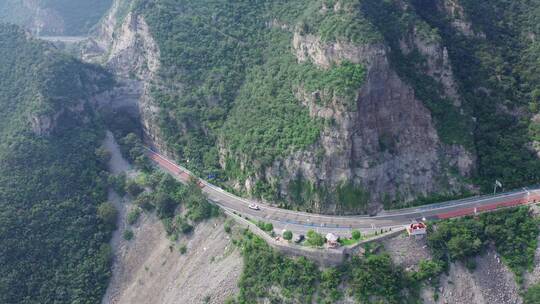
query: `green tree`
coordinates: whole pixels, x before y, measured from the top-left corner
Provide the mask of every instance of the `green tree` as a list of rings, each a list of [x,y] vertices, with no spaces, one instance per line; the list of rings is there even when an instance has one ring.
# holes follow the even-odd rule
[[[292,239],[293,235],[293,233],[291,231],[287,230],[283,232],[283,238],[286,240],[290,241]]]
[[[325,242],[325,238],[320,234],[316,232],[313,230],[309,230],[306,235],[307,237],[307,243],[312,246],[317,247],[323,246]]]
[[[130,209],[127,215],[127,223],[130,225],[132,225],[136,223],[141,214],[141,209],[138,207],[134,207]]]
[[[108,151],[103,147],[100,147],[96,149],[95,153],[98,160],[103,166],[106,166],[108,163],[111,157],[111,153]]]
[[[421,260],[419,264],[419,268],[418,272],[415,273],[415,278],[420,281],[427,280],[431,280],[436,278],[443,270],[443,269],[440,263],[430,260]]]
[[[135,180],[131,179],[127,181],[126,186],[126,192],[132,196],[132,197],[136,197],[144,191],[144,190]]]
[[[133,239],[134,235],[133,231],[128,229],[123,231],[123,237],[124,239],[129,241]]]
[[[154,209],[155,207],[153,202],[154,200],[153,195],[150,193],[142,193],[135,199],[134,204],[145,210],[150,211]]]
[[[457,235],[451,238],[448,242],[447,246],[450,253],[451,258],[459,260],[478,254],[482,246],[482,242],[479,238],[468,235]]]
[[[524,304],[540,304],[540,284],[536,284],[531,286],[527,289],[527,290],[524,296]]]
[[[358,241],[359,240],[360,240],[362,236],[360,231],[356,230],[353,230],[351,233],[353,239]]]
[[[109,175],[108,179],[108,183],[111,188],[115,191],[116,191],[118,195],[123,196],[126,194],[126,179],[127,179],[125,174],[120,174],[118,175]]]
[[[118,215],[118,211],[117,210],[112,203],[108,202],[104,202],[99,205],[97,209],[97,214],[100,219],[107,225],[112,226],[110,227],[115,227]]]

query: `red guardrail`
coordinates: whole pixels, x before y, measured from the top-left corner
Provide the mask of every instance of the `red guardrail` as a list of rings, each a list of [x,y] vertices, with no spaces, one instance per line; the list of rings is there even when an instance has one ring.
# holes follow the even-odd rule
[[[532,201],[537,201],[540,199],[540,195],[530,195],[528,198],[526,197],[512,200],[503,202],[499,202],[487,205],[476,207],[476,213],[491,211],[496,209],[503,208],[512,207],[521,205],[526,204]],[[472,208],[466,208],[439,214],[435,215],[440,219],[446,219],[465,216],[470,215],[475,215],[475,207]]]
[[[536,195],[530,195],[527,199],[527,197],[511,200],[512,201],[499,202],[487,205],[477,207],[476,209],[476,213],[486,212],[501,208],[510,207],[526,204],[531,201],[540,201],[540,195]],[[189,173],[181,169],[170,162],[166,159],[159,155],[154,152],[150,152],[150,158],[174,174],[176,174],[187,182],[192,177]],[[475,208],[472,207],[462,209],[439,214],[435,216],[439,219],[446,219],[471,215],[475,215]],[[198,184],[201,189],[205,187],[205,185],[200,179]]]
[[[159,155],[154,152],[150,152],[149,155],[152,160],[160,164],[160,165],[168,170],[172,173],[177,175],[181,178],[187,182],[191,177],[191,175],[187,172],[183,170],[171,163],[166,159]],[[201,189],[205,187],[205,184],[203,183],[199,180],[198,185]]]

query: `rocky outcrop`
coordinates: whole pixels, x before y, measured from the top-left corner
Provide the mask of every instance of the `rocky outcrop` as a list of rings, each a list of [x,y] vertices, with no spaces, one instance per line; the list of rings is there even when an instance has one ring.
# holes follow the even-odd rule
[[[106,16],[100,24],[96,33],[87,43],[83,56],[85,60],[103,63],[112,70],[119,76],[123,78],[134,78],[145,81],[149,80],[156,75],[160,65],[159,61],[160,55],[159,48],[152,36],[149,28],[143,16],[130,11],[126,12],[122,11],[130,0],[116,0]]]
[[[463,7],[460,3],[460,0],[438,0],[437,3],[438,9],[446,14],[450,18],[452,27],[465,36],[470,37],[485,37],[484,33],[476,31],[473,27],[472,24],[466,15]]]
[[[460,146],[443,144],[438,137],[431,114],[416,96],[414,90],[400,79],[389,63],[386,46],[380,45],[357,46],[342,42],[324,44],[316,37],[311,35],[303,36],[297,33],[293,40],[294,50],[299,61],[310,61],[322,68],[327,68],[334,63],[346,60],[367,65],[367,80],[358,92],[355,109],[349,109],[344,101],[335,96],[331,97],[332,102],[322,106],[319,101],[321,92],[306,92],[300,87],[295,94],[308,109],[313,117],[320,117],[334,122],[325,127],[316,146],[304,151],[299,151],[284,159],[276,161],[264,173],[264,179],[271,183],[278,183],[281,195],[286,198],[290,182],[300,176],[318,188],[335,190],[338,185],[353,183],[356,187],[367,190],[370,195],[370,209],[380,209],[384,200],[410,200],[433,193],[454,193],[465,185],[451,173],[449,168],[456,168],[462,176],[470,175],[474,161],[473,155]],[[441,65],[430,65],[434,74],[441,71],[441,80],[447,80],[449,93],[457,97],[445,50],[435,46],[422,45],[433,61],[443,60]],[[357,212],[363,210],[343,210],[337,202],[324,201],[314,205],[316,212]],[[255,180],[248,180],[251,185]]]
[[[62,112],[59,112],[54,115],[31,115],[29,119],[30,120],[32,132],[36,135],[41,136],[46,136],[50,135],[57,125],[58,119],[62,114]]]
[[[423,26],[419,25],[415,26],[410,34],[400,41],[400,48],[403,53],[407,55],[416,50],[426,59],[426,67],[425,74],[431,77],[443,86],[445,96],[454,102],[452,103],[457,107],[461,106],[461,102],[460,97],[457,91],[457,85],[452,70],[447,48],[440,44],[441,39],[439,35],[435,33],[429,32],[429,26],[422,24]]]
[[[119,85],[99,99],[99,104],[118,109],[124,109],[129,114],[136,116],[140,119],[147,141],[165,153],[167,153],[167,148],[161,139],[159,127],[155,120],[160,110],[154,103],[150,91],[153,85],[158,82],[157,75],[160,65],[160,51],[143,16],[125,9],[130,8],[130,0],[116,0],[103,20],[94,36],[85,44],[83,58],[88,61],[102,63],[117,76]]]

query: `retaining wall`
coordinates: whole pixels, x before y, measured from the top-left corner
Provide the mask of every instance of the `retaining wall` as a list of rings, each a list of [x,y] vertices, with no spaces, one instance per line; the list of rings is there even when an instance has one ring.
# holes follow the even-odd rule
[[[310,259],[314,261],[319,265],[325,267],[336,266],[342,263],[350,256],[358,254],[362,245],[370,242],[386,240],[405,232],[405,228],[394,229],[394,230],[359,242],[359,243],[352,245],[335,249],[320,249],[302,246],[286,241],[278,241],[253,223],[229,210],[225,210],[225,214],[233,219],[239,224],[247,228],[252,232],[263,239],[273,248],[285,255],[292,257],[298,257],[302,256]]]

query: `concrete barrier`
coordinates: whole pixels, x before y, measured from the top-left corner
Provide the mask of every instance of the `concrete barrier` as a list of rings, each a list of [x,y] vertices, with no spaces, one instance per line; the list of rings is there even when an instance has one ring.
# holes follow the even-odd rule
[[[404,226],[403,228],[393,229],[393,230],[373,237],[368,239],[363,240],[355,244],[347,246],[344,249],[344,255],[347,257],[358,254],[360,250],[360,247],[365,244],[378,241],[383,241],[397,236],[405,232],[406,228]]]

